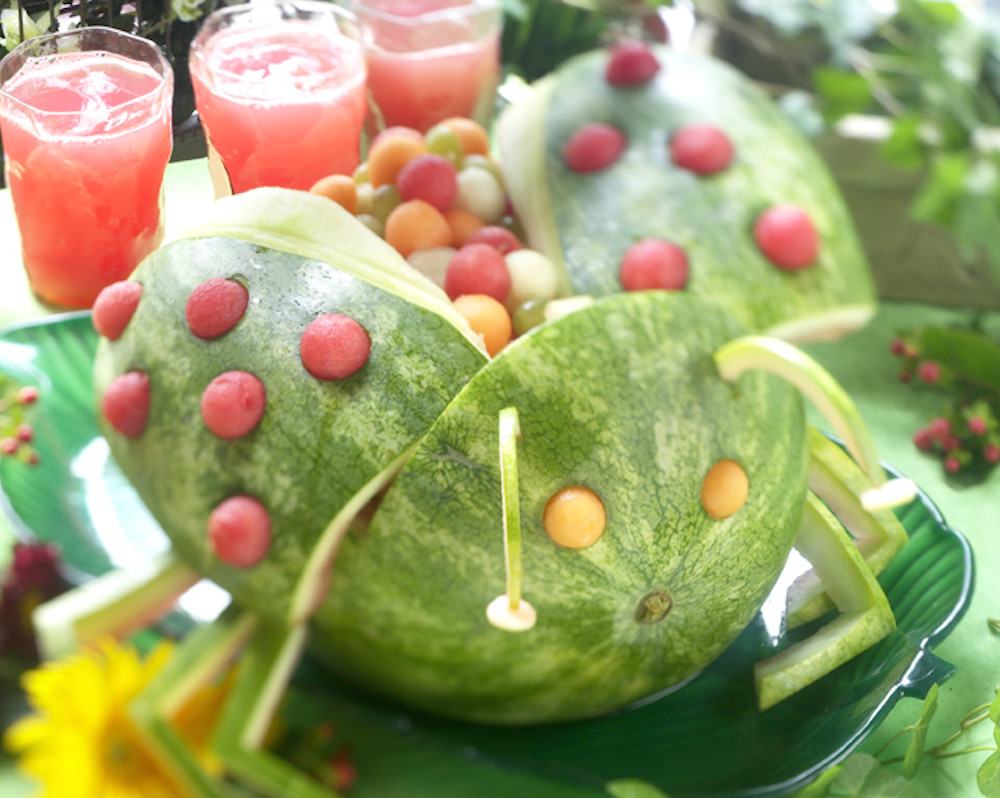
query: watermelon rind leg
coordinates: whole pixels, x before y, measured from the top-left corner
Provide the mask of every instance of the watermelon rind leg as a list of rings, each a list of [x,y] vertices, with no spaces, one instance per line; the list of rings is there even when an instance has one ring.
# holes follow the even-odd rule
[[[756,664],[754,671],[759,708],[765,710],[804,688],[883,639],[895,629],[895,622],[891,607],[881,587],[851,537],[833,514],[815,494],[810,491],[794,546],[810,563],[840,612],[836,617],[810,636],[793,644],[775,656]]]

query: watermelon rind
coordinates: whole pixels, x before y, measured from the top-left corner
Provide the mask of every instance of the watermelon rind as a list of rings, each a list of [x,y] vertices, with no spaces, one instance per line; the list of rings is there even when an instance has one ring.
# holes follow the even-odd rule
[[[690,296],[650,292],[607,297],[519,338],[479,372],[440,417],[392,485],[367,529],[345,536],[334,565],[330,596],[315,618],[317,650],[345,678],[436,714],[495,723],[539,722],[598,714],[681,684],[716,657],[755,614],[781,570],[795,536],[806,488],[807,462],[803,409],[798,392],[770,374],[746,374],[731,386],[716,375],[711,352],[743,330],[727,312]],[[527,632],[509,633],[491,626],[484,610],[506,588],[497,417],[508,405],[517,408],[522,434],[517,451],[524,596],[537,611],[537,624]],[[548,538],[540,523],[549,496],[573,483],[587,486],[601,497],[607,513],[607,531],[593,546],[580,550],[561,549]],[[751,486],[748,503],[729,519],[711,520],[700,502],[700,485],[710,466],[725,456],[745,465]],[[651,617],[652,610],[668,595],[673,604],[665,617]]]

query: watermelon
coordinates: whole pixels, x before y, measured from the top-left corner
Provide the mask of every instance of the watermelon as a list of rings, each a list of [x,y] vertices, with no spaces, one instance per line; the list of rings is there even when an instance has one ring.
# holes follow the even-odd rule
[[[815,386],[826,374],[755,337],[730,307],[691,291],[614,292],[571,305],[490,357],[444,293],[352,215],[324,197],[281,189],[260,189],[217,202],[201,225],[147,257],[125,286],[110,288],[94,370],[99,422],[114,456],[189,568],[214,580],[269,627],[298,640],[307,621],[314,650],[342,678],[416,708],[465,720],[509,724],[549,722],[604,713],[682,685],[717,657],[752,619],[771,590],[805,525],[814,548],[852,549],[822,578],[835,605],[852,615],[811,648],[789,649],[760,679],[767,702],[779,700],[891,630],[891,611],[845,531],[832,544],[819,523],[801,524],[810,499],[810,443],[801,394],[788,379],[745,367],[760,348]],[[497,599],[508,590],[512,562],[526,607],[517,627],[495,623]],[[871,632],[841,640],[858,617]],[[839,465],[823,478],[839,486],[846,480]],[[551,506],[563,507],[563,522],[551,522]]]
[[[621,266],[625,253],[636,243],[651,239],[672,243],[686,254],[690,276],[683,290],[714,300],[731,311],[748,329],[799,342],[840,336],[867,323],[876,306],[873,281],[850,215],[827,168],[811,145],[768,96],[744,76],[715,58],[659,47],[649,47],[660,68],[644,72],[632,83],[615,80],[614,51],[598,50],[577,56],[531,86],[525,96],[506,108],[498,121],[496,142],[510,199],[531,247],[550,257],[561,269],[561,295],[582,294],[601,296],[624,291]]]

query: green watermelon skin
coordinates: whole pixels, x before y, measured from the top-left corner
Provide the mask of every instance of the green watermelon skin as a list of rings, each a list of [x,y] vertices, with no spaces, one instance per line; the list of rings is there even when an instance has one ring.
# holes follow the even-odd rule
[[[807,463],[802,401],[793,388],[768,374],[748,374],[729,386],[716,375],[711,353],[742,330],[727,312],[687,295],[650,292],[609,297],[530,333],[507,348],[476,375],[442,415],[393,484],[367,529],[350,532],[337,554],[329,596],[315,619],[316,649],[342,677],[430,712],[471,720],[506,724],[548,721],[599,714],[682,683],[715,658],[757,612],[786,560],[799,522],[806,489]],[[486,604],[506,591],[497,440],[497,412],[510,404],[518,407],[523,438],[518,446],[525,598],[538,610],[538,625],[522,634],[500,631],[486,621]],[[542,510],[551,494],[573,483],[589,486],[603,499],[609,520],[603,537],[587,550],[566,550],[550,542],[541,525]],[[711,520],[699,502],[704,473],[721,458],[733,458],[748,470],[749,501],[728,520]],[[663,591],[674,601],[667,616],[655,624],[637,621],[644,597]]]
[[[236,600],[284,624],[296,611],[291,605],[308,563],[329,523],[370,480],[388,479],[387,469],[416,443],[486,359],[465,336],[438,315],[322,261],[228,236],[181,239],[157,250],[130,278],[144,285],[141,300],[123,335],[117,341],[100,340],[95,369],[97,404],[111,379],[134,368],[146,372],[151,384],[151,404],[145,431],[136,439],[126,439],[98,418],[114,457],[185,561],[232,593]],[[249,570],[222,565],[210,548],[206,532],[208,515],[221,501],[235,494],[249,494],[261,500],[271,515],[273,540],[265,562]],[[299,354],[299,340],[308,323],[324,313],[344,313],[362,324],[371,339],[370,359],[354,376],[338,381],[318,381],[304,369]],[[213,378],[229,370],[247,370],[262,380],[268,396],[265,414],[255,431],[237,440],[220,440],[207,429],[200,414],[201,393]],[[238,279],[249,291],[249,309],[235,327],[220,338],[205,341],[191,334],[184,319],[186,298],[202,281],[219,277]]]
[[[716,59],[666,48],[654,48],[662,68],[647,85],[617,89],[603,78],[609,55],[602,49],[574,58],[536,85],[528,98],[506,109],[498,124],[498,146],[513,205],[524,225],[529,245],[546,253],[565,268],[563,292],[599,296],[620,292],[619,266],[626,247],[645,237],[663,238],[678,244],[688,255],[691,276],[686,290],[721,303],[753,332],[768,332],[795,342],[835,337],[866,324],[876,308],[875,285],[849,213],[827,167],[811,145],[770,98],[743,75]],[[820,256],[813,266],[797,272],[782,271],[771,264],[757,248],[751,231],[759,213],[775,204],[796,204],[808,213],[820,237]],[[693,124],[713,124],[728,136],[736,150],[732,163],[721,172],[703,177],[672,164],[668,141],[678,129]],[[611,167],[595,173],[575,173],[567,167],[561,151],[573,132],[590,121],[613,124],[625,133],[629,147]]]

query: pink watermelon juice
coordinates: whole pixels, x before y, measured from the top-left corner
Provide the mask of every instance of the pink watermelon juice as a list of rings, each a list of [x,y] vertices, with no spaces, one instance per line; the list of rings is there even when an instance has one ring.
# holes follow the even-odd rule
[[[141,259],[158,246],[164,233],[161,206],[162,179],[172,148],[171,117],[172,76],[164,60],[162,72],[147,64],[107,52],[68,52],[29,58],[9,79],[5,74],[0,95],[0,128],[5,154],[5,170],[19,226],[24,264],[32,290],[44,301],[55,305],[89,308],[102,288],[128,276]]]
[[[368,87],[385,126],[402,125],[425,131],[436,123],[453,116],[472,117],[485,124],[489,121],[499,74],[500,11],[495,3],[475,0],[366,0],[353,6],[366,30],[366,52],[368,64]]]
[[[366,112],[364,60],[359,43],[338,32],[335,26],[321,26],[305,20],[282,21],[224,28],[196,43],[191,52],[191,73],[199,115],[212,145],[222,159],[234,193],[265,185],[306,190],[320,178],[335,173],[351,174],[360,161],[360,134]]]

